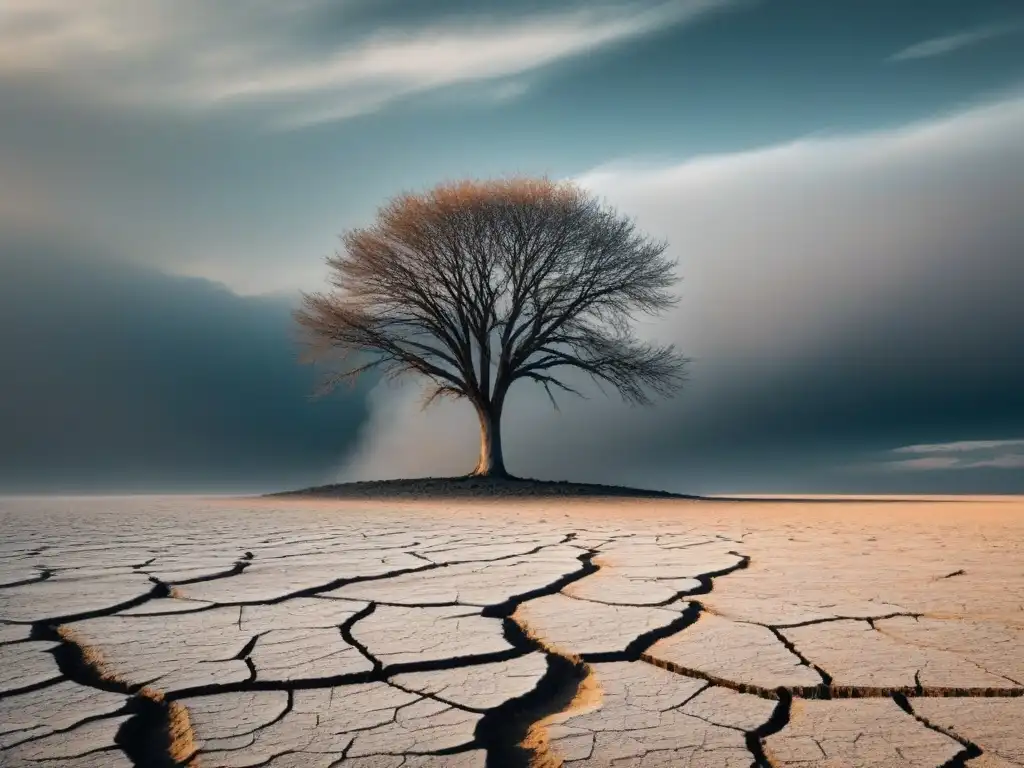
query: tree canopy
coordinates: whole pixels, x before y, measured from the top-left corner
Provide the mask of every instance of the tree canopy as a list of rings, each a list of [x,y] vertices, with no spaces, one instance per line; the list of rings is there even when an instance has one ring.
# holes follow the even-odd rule
[[[482,439],[477,474],[505,474],[500,438],[500,420],[507,393],[514,382],[523,378],[542,385],[554,404],[556,391],[580,394],[563,376],[572,369],[584,372],[600,385],[611,385],[626,401],[648,405],[654,395],[671,396],[682,383],[685,361],[673,347],[644,342],[632,327],[638,315],[657,315],[674,306],[675,262],[665,255],[666,243],[649,240],[632,222],[574,185],[540,178],[442,184],[424,193],[399,195],[380,209],[374,225],[345,233],[342,250],[328,258],[331,291],[306,294],[295,318],[308,331],[315,359],[341,351],[342,366],[327,380],[328,387],[372,369],[391,377],[418,374],[431,382],[426,401],[445,396],[469,400],[480,416]]]

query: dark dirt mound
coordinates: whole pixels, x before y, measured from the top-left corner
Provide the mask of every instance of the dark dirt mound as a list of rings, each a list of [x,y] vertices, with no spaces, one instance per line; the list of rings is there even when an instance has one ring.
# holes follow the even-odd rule
[[[563,481],[547,481],[519,478],[493,478],[465,476],[448,478],[420,478],[354,482],[321,486],[272,494],[271,497],[296,497],[353,499],[421,498],[528,498],[561,497],[694,499],[699,497],[659,491],[607,485],[578,483]]]

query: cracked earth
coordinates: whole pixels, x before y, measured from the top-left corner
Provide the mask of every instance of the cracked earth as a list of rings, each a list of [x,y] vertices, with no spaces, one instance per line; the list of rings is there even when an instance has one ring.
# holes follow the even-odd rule
[[[777,767],[1024,766],[1024,502],[1018,500],[789,502],[773,501],[336,502],[159,498],[0,500],[0,766],[145,767],[399,768],[533,766],[538,768]]]

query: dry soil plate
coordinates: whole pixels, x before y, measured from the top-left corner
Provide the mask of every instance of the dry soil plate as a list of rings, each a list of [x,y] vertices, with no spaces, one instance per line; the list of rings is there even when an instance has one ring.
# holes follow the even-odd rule
[[[133,765],[379,767],[522,765],[639,768],[659,766],[1024,766],[1024,504],[1018,501],[812,504],[684,501],[408,502],[96,498],[0,501],[0,765],[83,768]]]

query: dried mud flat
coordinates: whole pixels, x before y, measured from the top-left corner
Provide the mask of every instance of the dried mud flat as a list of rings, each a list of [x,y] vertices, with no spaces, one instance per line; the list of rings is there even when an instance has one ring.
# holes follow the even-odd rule
[[[504,766],[653,768],[657,766],[972,766],[979,768],[1024,765],[1024,502],[1012,499],[820,503],[658,500],[414,501],[207,500],[191,498],[0,499],[0,766],[231,766],[401,768]]]

